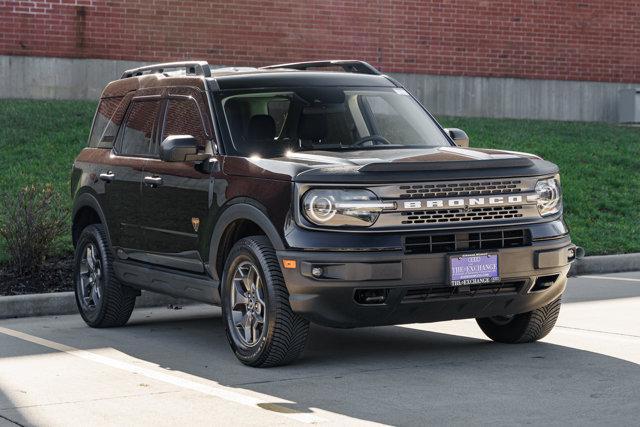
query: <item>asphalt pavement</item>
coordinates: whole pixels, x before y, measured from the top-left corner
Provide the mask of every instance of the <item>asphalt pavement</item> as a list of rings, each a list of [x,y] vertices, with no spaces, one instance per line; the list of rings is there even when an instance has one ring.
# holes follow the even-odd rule
[[[268,369],[247,368],[236,361],[225,339],[219,309],[205,306],[187,306],[180,310],[137,309],[126,328],[96,330],[86,327],[78,315],[0,320],[0,426],[24,426],[183,425],[296,425],[312,423],[342,425],[377,423],[395,425],[512,425],[516,424],[575,425],[637,425],[640,418],[640,272],[571,278],[557,325],[550,335],[539,343],[520,345],[495,344],[486,339],[472,319],[431,324],[340,330],[312,326],[308,347],[302,359],[292,366]]]

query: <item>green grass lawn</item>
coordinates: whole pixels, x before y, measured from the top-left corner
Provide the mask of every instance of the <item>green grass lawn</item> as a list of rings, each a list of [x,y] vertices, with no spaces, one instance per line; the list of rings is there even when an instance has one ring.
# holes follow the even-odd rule
[[[97,103],[82,101],[48,101],[0,100],[0,193],[14,193],[27,185],[51,183],[61,194],[67,209],[71,207],[69,180],[73,159],[86,143],[93,116]],[[70,234],[58,242],[56,249],[59,253],[71,250]],[[4,243],[0,237],[0,261],[5,259]]]
[[[586,249],[587,255],[640,252],[640,128],[619,126],[610,124],[597,123],[465,118],[440,118],[443,126],[463,128],[469,134],[472,147],[494,148],[534,153],[560,166],[566,217],[574,242]]]
[[[599,123],[588,123],[445,117],[440,119],[444,126],[462,128],[469,134],[472,146],[532,152],[558,164],[561,168],[564,191],[566,215],[575,242],[586,248],[588,254],[603,254],[640,252],[640,129]],[[96,103],[83,101],[32,101],[0,100],[0,192],[14,192],[31,183],[51,183],[64,197],[66,207],[70,208],[68,179],[74,157],[85,144]],[[70,250],[70,239],[68,235],[57,244],[58,253]],[[0,261],[6,257],[0,243]]]

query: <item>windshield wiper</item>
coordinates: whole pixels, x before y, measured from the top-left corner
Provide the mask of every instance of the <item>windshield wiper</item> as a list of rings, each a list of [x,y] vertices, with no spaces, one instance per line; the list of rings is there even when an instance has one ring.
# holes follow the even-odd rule
[[[433,146],[404,145],[396,144],[387,144],[385,145],[361,146],[356,146],[346,145],[338,146],[336,145],[328,147],[329,146],[313,146],[312,150],[327,151],[362,151],[369,150],[392,149],[400,149],[433,148]],[[310,150],[303,150],[306,151],[312,151]]]

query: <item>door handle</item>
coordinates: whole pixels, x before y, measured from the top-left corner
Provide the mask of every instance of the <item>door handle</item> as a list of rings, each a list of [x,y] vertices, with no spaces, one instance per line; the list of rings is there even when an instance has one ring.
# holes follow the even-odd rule
[[[163,181],[161,177],[147,176],[145,176],[143,180],[144,184],[152,187],[156,187],[162,185]]]
[[[112,182],[115,176],[115,174],[111,171],[109,171],[105,173],[100,173],[99,177],[100,179],[101,180],[105,182]]]

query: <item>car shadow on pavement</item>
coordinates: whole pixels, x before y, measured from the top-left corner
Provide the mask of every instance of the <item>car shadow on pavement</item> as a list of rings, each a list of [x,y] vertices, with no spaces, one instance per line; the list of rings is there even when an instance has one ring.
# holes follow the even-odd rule
[[[552,422],[589,423],[612,416],[635,413],[640,409],[640,366],[614,357],[543,342],[521,345],[503,345],[481,339],[402,327],[386,327],[340,330],[312,326],[307,349],[302,359],[294,365],[269,369],[255,369],[240,365],[229,349],[218,312],[213,315],[200,315],[165,321],[135,319],[129,327],[111,332],[134,338],[114,347],[128,355],[229,386],[251,390],[294,402],[286,407],[295,412],[305,413],[317,408],[364,420],[393,424],[438,423],[492,422],[507,423],[517,412],[522,422],[535,420]],[[110,345],[124,341],[113,336]]]

